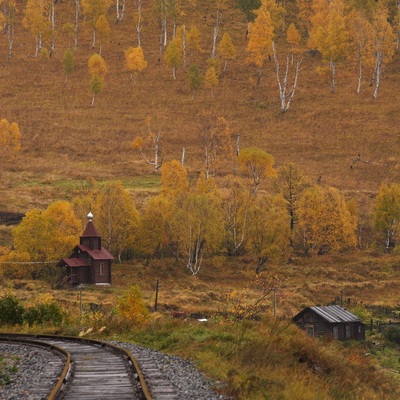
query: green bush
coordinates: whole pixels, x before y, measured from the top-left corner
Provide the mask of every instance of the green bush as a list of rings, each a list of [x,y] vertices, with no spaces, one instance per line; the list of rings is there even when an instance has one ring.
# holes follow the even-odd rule
[[[61,324],[63,317],[63,313],[61,307],[54,301],[47,301],[49,302],[39,304],[36,306],[28,308],[25,312],[23,317],[24,321],[31,326],[34,324],[43,324],[48,322],[52,323],[57,326]]]
[[[400,328],[393,326],[392,327],[388,327],[388,328],[384,330],[384,335],[386,339],[390,341],[400,345]]]
[[[15,296],[11,295],[6,295],[0,298],[0,323],[3,325],[9,325],[22,324],[23,322],[24,306],[20,305],[19,301]]]

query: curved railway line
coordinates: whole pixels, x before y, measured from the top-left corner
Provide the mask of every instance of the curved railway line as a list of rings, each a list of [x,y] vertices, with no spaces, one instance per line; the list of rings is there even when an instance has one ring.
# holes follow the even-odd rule
[[[81,338],[44,335],[0,334],[0,342],[43,347],[59,355],[63,365],[58,365],[58,379],[55,385],[47,390],[43,398],[51,400],[73,399],[92,400],[115,399],[122,400],[128,399],[135,400],[175,400],[177,396],[173,387],[162,375],[155,364],[150,359],[136,359],[129,350],[103,341]],[[45,368],[55,368],[51,364]]]

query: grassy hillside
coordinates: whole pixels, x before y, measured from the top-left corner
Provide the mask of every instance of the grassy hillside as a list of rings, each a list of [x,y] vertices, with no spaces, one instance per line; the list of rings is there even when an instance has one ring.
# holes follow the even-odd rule
[[[150,1],[143,4],[144,23],[142,45],[149,67],[133,82],[124,66],[124,50],[137,44],[133,23],[133,6],[129,4],[123,21],[114,25],[115,9],[110,7],[108,17],[111,28],[110,42],[102,51],[109,70],[103,91],[97,96],[95,106],[91,107],[90,77],[87,70],[88,57],[97,49],[91,49],[91,29],[80,19],[79,45],[75,55],[75,68],[65,87],[62,66],[63,54],[70,42],[61,27],[67,22],[73,22],[73,6],[69,1],[56,4],[56,49],[54,55],[44,63],[34,56],[34,37],[21,24],[24,7],[21,3],[16,23],[13,58],[8,61],[6,35],[0,38],[0,104],[1,116],[19,124],[22,134],[22,151],[14,161],[2,164],[0,209],[12,211],[25,211],[35,206],[44,206],[56,198],[63,197],[75,187],[71,182],[92,178],[100,180],[121,179],[130,182],[139,177],[152,174],[152,170],[131,146],[134,136],[146,134],[146,117],[151,116],[153,131],[162,131],[164,160],[180,159],[182,148],[186,147],[186,166],[193,172],[203,169],[203,156],[198,137],[200,127],[198,116],[203,109],[211,109],[228,120],[234,134],[240,133],[241,146],[258,146],[274,155],[277,165],[294,162],[302,167],[313,181],[322,176],[322,183],[359,195],[371,196],[383,181],[395,181],[399,178],[398,145],[399,64],[397,59],[386,67],[378,99],[374,100],[366,78],[360,95],[355,94],[356,79],[353,66],[349,63],[339,67],[336,94],[330,94],[328,80],[316,73],[316,68],[322,65],[319,55],[312,56],[304,47],[304,61],[297,92],[290,110],[285,114],[280,114],[277,84],[272,61],[267,62],[260,85],[256,86],[256,69],[246,63],[245,15],[231,6],[224,14],[219,39],[224,31],[230,34],[238,51],[237,59],[229,62],[227,71],[223,73],[213,99],[206,88],[199,89],[193,101],[185,78],[186,72],[178,69],[176,82],[162,57],[159,61],[159,25]],[[212,32],[215,21],[215,11],[208,0],[193,6],[186,2],[183,16],[178,17],[178,24],[196,25],[200,31],[202,52],[195,52],[190,62],[196,62],[204,75],[211,54]],[[222,162],[218,172],[221,176],[234,170],[233,159]],[[277,48],[283,49],[283,38],[277,38]],[[168,26],[168,35],[172,33],[172,22]],[[362,161],[353,163],[359,153]]]

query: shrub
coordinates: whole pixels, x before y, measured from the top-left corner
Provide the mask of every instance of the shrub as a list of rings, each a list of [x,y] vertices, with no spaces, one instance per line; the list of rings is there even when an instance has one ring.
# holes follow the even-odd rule
[[[26,322],[31,326],[34,324],[43,324],[48,322],[52,323],[57,326],[61,324],[63,317],[63,312],[60,306],[54,301],[47,301],[47,302],[39,304],[33,307],[28,308],[25,312],[23,316],[24,322]]]
[[[22,324],[23,320],[24,308],[19,302],[19,301],[15,296],[11,295],[4,295],[0,300],[0,323],[5,325],[9,325]]]
[[[390,341],[400,345],[400,328],[393,326],[392,327],[388,327],[388,328],[384,330],[384,335],[386,339],[390,340]]]

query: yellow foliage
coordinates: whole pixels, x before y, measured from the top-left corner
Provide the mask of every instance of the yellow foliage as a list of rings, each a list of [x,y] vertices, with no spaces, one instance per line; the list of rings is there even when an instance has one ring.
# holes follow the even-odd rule
[[[149,311],[144,303],[142,299],[142,295],[140,289],[138,285],[133,285],[124,293],[123,297],[117,298],[117,304],[116,308],[120,316],[127,320],[134,322],[135,324],[142,325],[148,321],[149,317]]]
[[[97,76],[103,79],[108,71],[105,61],[99,54],[93,54],[89,59],[88,63],[88,67],[89,73],[92,76]]]
[[[125,52],[126,67],[132,74],[135,73],[139,73],[143,71],[147,66],[147,62],[144,58],[143,49],[140,47],[129,47]]]
[[[21,136],[18,124],[14,122],[10,123],[6,118],[0,120],[0,158],[13,158],[14,155],[20,151],[21,147]]]

